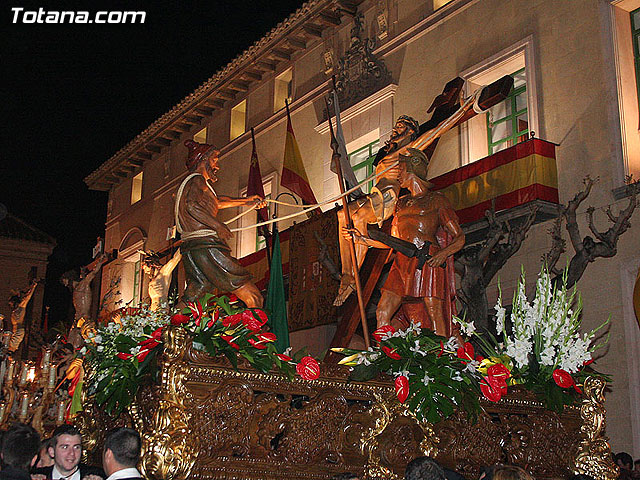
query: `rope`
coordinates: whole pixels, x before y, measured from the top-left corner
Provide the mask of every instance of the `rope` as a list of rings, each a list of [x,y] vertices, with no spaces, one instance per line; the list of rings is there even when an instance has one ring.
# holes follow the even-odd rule
[[[341,198],[349,195],[358,189],[363,185],[377,177],[382,175],[399,164],[399,161],[396,161],[379,173],[374,173],[352,188],[325,201],[317,204],[300,206],[296,204],[287,204],[287,203],[269,199],[264,199],[269,203],[276,203],[293,207],[304,208],[301,211],[281,217],[257,223],[249,226],[233,228],[231,232],[243,231],[266,225],[268,225],[302,215],[321,206],[333,203]],[[255,205],[225,223],[228,224],[254,210],[256,206]]]

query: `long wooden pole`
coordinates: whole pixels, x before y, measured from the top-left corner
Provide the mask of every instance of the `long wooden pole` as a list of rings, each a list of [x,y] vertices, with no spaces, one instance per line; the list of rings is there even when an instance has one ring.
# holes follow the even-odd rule
[[[355,241],[352,233],[349,245],[355,284],[363,332],[365,346],[368,350],[370,346],[369,335],[362,290],[359,274],[359,270],[355,248]],[[328,102],[325,97],[325,101],[327,108],[327,114],[331,135],[332,161],[335,165],[340,191],[344,195],[345,189],[341,166],[339,148],[337,140],[334,134]],[[346,226],[349,230],[353,228],[353,224],[348,207],[348,200],[346,196],[342,196],[343,210]],[[341,231],[337,233],[341,236]]]

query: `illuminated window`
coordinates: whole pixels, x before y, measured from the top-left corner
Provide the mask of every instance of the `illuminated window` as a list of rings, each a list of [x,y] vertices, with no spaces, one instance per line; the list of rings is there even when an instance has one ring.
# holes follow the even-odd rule
[[[462,164],[470,163],[514,145],[529,138],[529,132],[537,131],[538,121],[536,91],[532,41],[529,36],[528,38],[463,72],[461,76],[465,81],[465,95],[470,95],[479,89],[494,82],[507,75],[514,77],[514,86],[505,100],[494,106],[486,113],[477,115],[462,124]],[[454,168],[460,165],[450,165]]]
[[[433,6],[434,10],[436,10],[451,2],[453,0],[434,0],[433,2]]]
[[[141,277],[141,261],[139,260],[134,262],[133,271],[133,289],[132,304],[137,305],[140,301],[140,291],[141,285],[140,287]]]
[[[373,173],[373,161],[378,150],[380,143],[379,139],[376,140],[348,154],[350,162],[358,182],[362,181]],[[365,193],[369,193],[374,181],[371,181],[362,187]]]
[[[274,91],[274,113],[285,107],[285,100],[290,103],[292,100],[292,69],[288,69],[288,70],[277,76],[275,80]]]
[[[246,130],[246,100],[244,100],[232,108],[231,112],[230,141],[242,135]]]
[[[135,175],[132,180],[131,197],[131,203],[132,205],[142,199],[142,194],[143,171]]]
[[[200,143],[207,143],[207,127],[205,127],[194,135],[193,138],[194,141]]]
[[[510,75],[514,78],[514,84],[507,98],[503,101],[491,108],[486,115],[488,146],[488,155],[492,154],[514,145],[519,142],[527,139],[529,130],[528,124],[526,81],[525,69],[523,68]]]
[[[266,243],[264,237],[259,235],[257,227],[240,231],[238,237],[238,257],[249,255],[265,247]],[[274,180],[276,176],[274,172],[263,177],[263,187],[265,198],[272,198],[277,193],[274,188],[275,183]],[[245,227],[257,223],[257,213],[243,216],[240,220],[240,226]],[[273,212],[273,204],[267,204],[270,219]],[[246,196],[247,190],[245,187],[241,193],[242,197]],[[283,212],[279,209],[279,215]]]

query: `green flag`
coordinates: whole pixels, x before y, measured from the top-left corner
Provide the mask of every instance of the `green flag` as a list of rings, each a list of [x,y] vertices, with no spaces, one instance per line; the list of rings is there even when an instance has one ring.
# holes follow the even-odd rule
[[[270,278],[267,292],[266,307],[270,314],[269,319],[269,325],[272,331],[277,337],[275,345],[278,352],[282,352],[289,347],[289,336],[283,274],[282,271],[282,263],[279,234],[276,228],[273,237],[273,250],[270,271]]]

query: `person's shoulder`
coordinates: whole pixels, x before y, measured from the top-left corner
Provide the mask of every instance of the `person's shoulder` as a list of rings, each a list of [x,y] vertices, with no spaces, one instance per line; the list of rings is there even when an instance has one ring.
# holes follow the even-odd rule
[[[443,193],[439,192],[432,192],[431,195],[431,201],[440,208],[453,208],[451,203],[450,201]]]
[[[99,467],[84,464],[80,464],[79,466],[80,474],[81,472],[81,477],[84,477],[88,475],[96,475],[102,477],[104,480],[106,477],[106,475],[103,469]]]
[[[52,473],[53,469],[53,465],[49,466],[36,468],[32,471],[33,474],[44,475],[48,477],[50,477]]]

